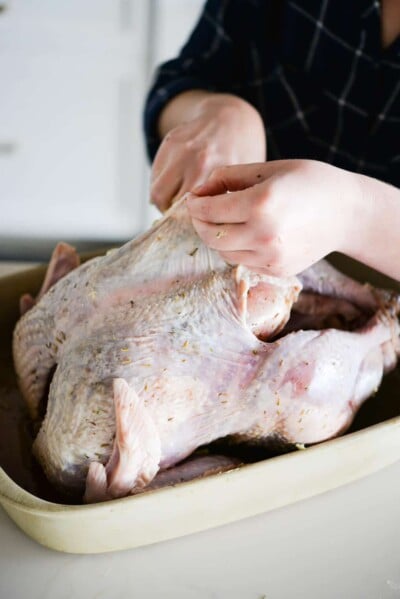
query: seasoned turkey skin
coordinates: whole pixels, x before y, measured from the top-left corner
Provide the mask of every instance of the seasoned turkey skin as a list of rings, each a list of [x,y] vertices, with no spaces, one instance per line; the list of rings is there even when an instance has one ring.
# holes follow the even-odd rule
[[[323,262],[297,277],[282,279],[252,273],[244,267],[227,265],[216,252],[203,245],[193,229],[183,199],[144,235],[111,252],[77,267],[71,258],[71,271],[53,285],[49,275],[38,300],[24,300],[27,311],[16,325],[13,344],[14,360],[22,391],[33,419],[38,419],[42,403],[47,399],[46,413],[32,449],[51,481],[66,492],[85,493],[86,502],[100,501],[135,493],[149,485],[159,472],[178,464],[199,446],[226,436],[239,440],[265,440],[277,434],[291,443],[315,443],[345,432],[362,402],[376,390],[384,372],[395,366],[399,352],[399,324],[396,316],[397,298],[352,281]],[[339,314],[346,321],[360,324],[353,331],[324,328],[325,318]],[[290,330],[291,308],[311,325],[316,323],[316,330]],[[58,250],[48,270],[53,271],[66,252]],[[48,378],[54,372],[47,397]]]

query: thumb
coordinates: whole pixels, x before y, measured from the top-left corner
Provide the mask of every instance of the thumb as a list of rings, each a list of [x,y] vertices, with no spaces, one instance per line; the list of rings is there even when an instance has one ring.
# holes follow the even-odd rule
[[[217,195],[225,193],[229,191],[237,191],[245,189],[263,181],[269,177],[273,169],[272,163],[255,163],[253,164],[245,164],[224,166],[214,169],[208,179],[202,184],[192,189],[192,193],[199,196],[213,195]]]

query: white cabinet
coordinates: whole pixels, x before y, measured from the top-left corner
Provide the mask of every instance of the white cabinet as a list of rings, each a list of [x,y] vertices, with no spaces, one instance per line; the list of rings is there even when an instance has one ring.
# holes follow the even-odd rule
[[[176,56],[187,39],[196,23],[205,2],[205,0],[153,0],[153,7],[150,24],[151,56],[151,71],[154,71],[155,67],[161,63]],[[154,219],[159,217],[159,212],[153,207],[147,204],[146,209],[146,225],[149,225]],[[145,194],[148,198],[148,180]]]
[[[0,236],[105,239],[130,237],[144,226],[144,200],[145,162],[141,123],[142,109],[146,87],[149,2],[141,0],[14,0],[0,15]]]
[[[0,41],[0,247],[2,239],[56,239],[106,241],[129,238],[148,225],[158,213],[148,205],[148,169],[142,130],[142,114],[144,101],[155,65],[176,54],[196,22],[203,0],[0,0]]]
[[[154,33],[154,59],[156,63],[162,62],[176,55],[189,36],[199,16],[205,0],[155,0],[154,19],[152,25]]]

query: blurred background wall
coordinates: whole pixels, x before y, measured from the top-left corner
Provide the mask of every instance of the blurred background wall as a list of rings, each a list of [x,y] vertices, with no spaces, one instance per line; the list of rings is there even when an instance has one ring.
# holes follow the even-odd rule
[[[57,240],[67,240],[82,249],[118,244],[135,235],[148,226],[158,214],[149,204],[148,191],[149,168],[147,162],[142,131],[142,112],[144,99],[156,65],[175,54],[184,42],[199,14],[204,0],[0,0],[0,259],[46,259]]]

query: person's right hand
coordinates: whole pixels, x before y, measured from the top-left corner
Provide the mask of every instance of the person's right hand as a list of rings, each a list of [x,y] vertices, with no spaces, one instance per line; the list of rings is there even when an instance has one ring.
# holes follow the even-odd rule
[[[224,94],[215,94],[205,93],[201,99],[195,98],[196,105],[190,108],[191,118],[187,121],[182,113],[182,123],[170,130],[163,139],[153,164],[150,190],[151,200],[161,211],[165,211],[176,199],[204,182],[215,168],[225,165],[249,163],[264,161],[266,157],[266,142],[263,122],[257,111],[247,102],[235,96]],[[182,103],[183,93],[178,99]],[[192,101],[188,92],[188,102]]]

